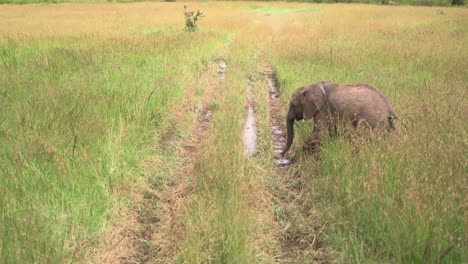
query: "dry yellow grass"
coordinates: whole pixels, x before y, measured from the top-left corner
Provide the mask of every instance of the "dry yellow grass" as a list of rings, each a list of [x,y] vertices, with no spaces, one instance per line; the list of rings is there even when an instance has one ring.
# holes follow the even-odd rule
[[[171,182],[167,177],[177,175],[177,143],[165,152],[157,141],[171,126],[173,112],[190,111],[207,98],[200,99],[191,106],[180,103],[187,94],[201,95],[204,87],[192,87],[217,57],[224,57],[228,64],[228,73],[219,98],[209,103],[214,109],[213,121],[194,161],[189,177],[194,191],[178,212],[178,245],[168,245],[164,258],[184,262],[302,262],[310,259],[343,262],[457,262],[466,258],[467,125],[468,43],[468,10],[461,8],[445,8],[442,14],[437,8],[378,6],[367,5],[233,2],[196,2],[186,3],[76,4],[0,6],[0,153],[1,173],[0,262],[82,260],[103,233],[107,216],[122,217],[117,223],[128,223],[124,218],[134,216],[125,203],[138,204],[144,195],[158,201],[153,181]],[[381,139],[356,147],[344,138],[330,138],[319,154],[305,154],[299,149],[312,129],[312,124],[298,123],[295,150],[297,164],[282,176],[272,166],[265,84],[257,70],[265,63],[270,64],[278,75],[285,112],[288,98],[297,87],[322,80],[346,83],[371,83],[388,95],[401,119],[395,145]],[[248,77],[253,81],[260,141],[257,153],[251,160],[245,155],[241,140]],[[207,16],[199,22],[200,31],[191,35],[184,32],[183,8],[185,4],[192,10],[200,10]],[[285,247],[281,239],[305,244],[320,241],[322,248]],[[180,127],[178,142],[189,136],[192,119]],[[135,189],[152,191],[141,195],[132,195],[132,187],[147,183]],[[289,184],[307,185],[296,194]],[[149,213],[164,212],[156,201]],[[168,231],[154,230],[158,239],[163,240]],[[155,158],[151,166],[138,166],[142,161]],[[121,215],[108,211],[126,208]]]

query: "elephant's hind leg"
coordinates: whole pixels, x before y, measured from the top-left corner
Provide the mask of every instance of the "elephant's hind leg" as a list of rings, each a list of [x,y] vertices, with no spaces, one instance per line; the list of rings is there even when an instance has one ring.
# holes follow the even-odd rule
[[[352,123],[353,127],[356,129],[364,128],[368,129],[372,129],[373,127],[366,119],[360,118],[356,118]]]
[[[392,116],[390,116],[387,118],[388,124],[388,130],[391,131],[395,130],[395,121],[396,117]]]

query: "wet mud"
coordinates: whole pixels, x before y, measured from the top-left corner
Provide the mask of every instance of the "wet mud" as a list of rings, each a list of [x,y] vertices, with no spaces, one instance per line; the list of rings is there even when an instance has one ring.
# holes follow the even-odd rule
[[[262,70],[267,81],[269,89],[269,97],[270,119],[272,146],[275,152],[274,162],[276,166],[275,173],[276,179],[273,180],[273,186],[270,190],[272,197],[273,203],[277,208],[281,208],[281,214],[274,214],[278,227],[276,237],[281,247],[281,251],[277,256],[276,260],[280,263],[328,263],[322,247],[322,242],[320,237],[323,227],[314,207],[314,201],[307,177],[303,177],[302,173],[293,168],[291,159],[280,155],[286,144],[286,121],[281,111],[284,105],[284,100],[281,100],[281,96],[277,79],[273,70],[269,67]]]
[[[220,59],[216,62],[218,62],[219,69],[218,70],[219,77],[222,82],[225,78],[227,70],[227,66],[226,62],[222,59]]]
[[[285,119],[280,115],[281,107],[281,103],[280,98],[281,94],[278,88],[278,82],[276,76],[274,72],[271,68],[266,68],[263,73],[268,83],[269,88],[269,92],[270,122],[272,142],[273,148],[276,154],[274,161],[275,165],[282,167],[287,166],[291,164],[291,160],[287,158],[280,155],[286,144],[286,131],[284,127]]]
[[[251,157],[254,153],[256,148],[257,140],[256,132],[255,115],[254,111],[253,102],[252,87],[251,82],[249,79],[247,88],[248,90],[248,108],[246,122],[244,127],[243,136],[243,140],[246,152]]]

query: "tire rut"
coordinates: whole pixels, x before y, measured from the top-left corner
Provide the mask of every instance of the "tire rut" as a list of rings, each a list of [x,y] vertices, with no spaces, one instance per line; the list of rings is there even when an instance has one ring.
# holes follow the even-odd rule
[[[254,154],[256,147],[257,142],[256,129],[256,125],[254,105],[253,99],[252,88],[253,90],[251,80],[248,80],[248,87],[247,85],[248,95],[247,100],[248,106],[247,115],[243,133],[243,140],[245,149],[248,155],[251,156]]]
[[[216,83],[212,86],[208,95],[203,97],[203,105],[202,109],[198,115],[198,119],[191,132],[191,136],[181,143],[181,150],[177,156],[180,160],[175,169],[165,176],[166,182],[156,188],[159,195],[159,204],[160,218],[157,224],[151,228],[152,235],[151,239],[156,253],[150,262],[163,263],[170,263],[174,260],[177,248],[177,242],[181,240],[184,234],[182,219],[184,207],[194,189],[191,174],[195,162],[204,136],[205,136],[213,115],[213,110],[210,105],[211,100],[216,99],[222,84],[225,78],[227,67],[226,63],[222,58],[217,61],[218,66]]]
[[[279,156],[286,143],[285,123],[285,119],[281,114],[281,108],[283,103],[280,99],[281,95],[278,82],[274,70],[270,67],[265,67],[263,74],[268,84],[269,90],[270,125],[271,131],[272,146],[276,155],[274,159],[275,168],[271,186],[269,187],[273,201],[273,211],[274,217],[279,227],[276,236],[281,246],[280,256],[277,257],[277,261],[281,263],[327,263],[326,258],[322,251],[322,243],[320,239],[320,235],[323,228],[314,207],[314,200],[305,175],[303,175],[289,159]]]
[[[269,90],[269,99],[270,115],[271,133],[273,145],[273,148],[276,154],[281,153],[283,148],[286,143],[286,139],[284,125],[284,118],[282,118],[280,114],[281,104],[280,98],[281,94],[278,88],[279,87],[276,75],[273,70],[269,66],[264,70],[264,74],[268,84]],[[284,157],[275,157],[274,162],[277,166],[287,166],[291,164],[291,160]]]
[[[93,263],[172,263],[177,249],[177,242],[183,235],[181,217],[186,200],[194,190],[190,174],[203,137],[206,133],[213,115],[213,110],[210,104],[218,95],[226,74],[227,66],[223,59],[219,59],[215,62],[211,63],[206,71],[199,76],[196,81],[202,83],[204,93],[201,99],[200,107],[194,107],[193,100],[196,92],[192,86],[188,88],[185,99],[173,114],[173,121],[167,125],[167,129],[161,133],[158,143],[161,153],[147,158],[141,162],[140,170],[147,182],[136,182],[125,195],[131,200],[128,204],[119,209],[118,215],[111,217],[118,220],[105,231],[104,240],[97,248],[93,258]],[[180,121],[191,117],[186,112],[196,112],[196,120],[191,122],[188,136],[182,137],[184,127],[180,127]],[[208,88],[204,88],[207,81]]]

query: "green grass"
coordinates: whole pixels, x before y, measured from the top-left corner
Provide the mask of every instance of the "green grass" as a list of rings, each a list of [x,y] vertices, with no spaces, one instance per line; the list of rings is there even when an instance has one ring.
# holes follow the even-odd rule
[[[207,262],[222,263],[253,263],[254,257],[251,243],[252,235],[252,217],[247,198],[249,193],[247,172],[248,164],[241,138],[245,117],[244,103],[246,99],[247,77],[254,69],[255,61],[251,59],[256,50],[249,49],[251,46],[242,42],[234,42],[231,51],[226,58],[228,68],[225,81],[221,87],[221,94],[214,110],[212,123],[209,129],[207,137],[202,141],[203,145],[200,156],[196,162],[193,174],[195,181],[196,191],[188,206],[188,210],[186,218],[186,240],[182,243],[177,261],[183,263],[203,263]]]
[[[93,5],[7,6],[0,21],[11,26],[0,28],[0,263],[59,263],[93,259],[87,253],[103,237],[111,216],[119,217],[115,203],[142,178],[156,187],[179,180],[169,178],[183,163],[179,158],[180,145],[163,151],[158,141],[175,126],[176,138],[190,138],[190,129],[196,121],[196,109],[210,96],[202,90],[211,83],[209,79],[196,82],[214,59],[224,54],[229,69],[218,97],[207,102],[213,118],[193,161],[193,173],[188,174],[191,192],[176,218],[182,223],[181,239],[169,246],[178,262],[248,263],[277,261],[289,253],[313,257],[316,252],[310,247],[301,252],[283,252],[280,238],[308,243],[314,230],[326,252],[336,252],[324,259],[349,263],[459,263],[467,259],[466,242],[467,131],[466,118],[468,71],[468,31],[466,9],[450,8],[442,14],[434,8],[388,7],[365,5],[310,6],[288,3],[201,3],[201,10],[208,16],[200,22],[201,31],[191,35],[183,32],[183,5],[178,3],[101,4],[99,10]],[[258,72],[262,61],[272,64],[278,76],[285,114],[290,96],[297,87],[323,80],[345,83],[371,83],[387,95],[400,117],[395,135],[368,141],[334,136],[325,141],[320,152],[315,154],[302,153],[301,147],[313,129],[313,122],[297,122],[296,139],[291,153],[295,153],[297,163],[283,178],[272,168],[267,89]],[[246,112],[248,78],[253,82],[258,132],[258,152],[251,158],[246,156],[241,138]],[[289,184],[305,184],[293,205],[286,204]],[[172,120],[174,109],[190,111],[188,120]],[[186,94],[194,91],[192,106],[182,105]],[[22,14],[34,11],[37,28]],[[155,155],[158,160],[146,168],[141,163]],[[321,214],[312,224],[307,209]],[[152,207],[141,210],[160,212],[156,199]],[[55,24],[54,32],[44,25]]]
[[[383,91],[394,105],[400,117],[398,133],[391,138],[381,138],[368,143],[358,141],[353,144],[345,138],[331,138],[323,146],[319,154],[320,162],[298,150],[301,157],[300,165],[304,177],[308,177],[316,195],[321,201],[320,206],[329,225],[325,232],[328,242],[343,252],[339,261],[358,263],[376,262],[417,263],[460,263],[467,258],[466,243],[466,209],[465,196],[467,183],[466,150],[467,127],[464,120],[466,115],[466,84],[468,80],[466,46],[460,43],[468,43],[466,35],[461,33],[467,31],[466,22],[454,19],[440,20],[434,15],[422,25],[414,26],[408,23],[396,28],[389,24],[369,22],[368,18],[358,19],[347,19],[348,31],[330,29],[325,36],[319,30],[302,41],[312,44],[308,47],[287,48],[284,43],[291,43],[291,39],[279,40],[272,53],[272,62],[278,72],[280,82],[285,93],[290,95],[298,86],[322,80],[330,80],[342,83],[371,83]],[[299,143],[305,141],[311,130],[311,124],[299,124]]]
[[[73,257],[79,250],[83,241],[94,239],[101,232],[105,218],[112,206],[111,199],[115,187],[127,181],[135,180],[135,171],[139,161],[150,147],[141,144],[156,130],[165,128],[171,109],[184,93],[186,86],[204,67],[203,61],[212,60],[223,43],[221,34],[201,33],[195,36],[181,33],[167,36],[152,35],[111,38],[104,38],[96,36],[79,36],[67,38],[10,38],[1,40],[0,87],[0,129],[1,199],[0,250],[1,262],[62,262]],[[203,39],[202,45],[192,45]]]

